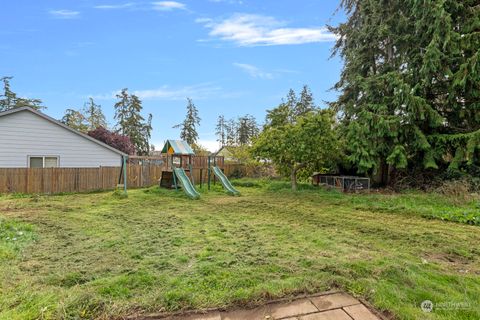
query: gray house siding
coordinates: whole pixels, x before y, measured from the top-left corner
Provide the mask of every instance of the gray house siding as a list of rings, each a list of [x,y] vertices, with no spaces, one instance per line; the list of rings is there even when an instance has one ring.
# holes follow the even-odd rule
[[[29,167],[29,156],[57,156],[59,159],[59,167],[84,167],[117,166],[121,166],[121,154],[112,150],[105,146],[92,141],[83,136],[71,131],[28,110],[24,110],[0,117],[0,168],[25,167]]]

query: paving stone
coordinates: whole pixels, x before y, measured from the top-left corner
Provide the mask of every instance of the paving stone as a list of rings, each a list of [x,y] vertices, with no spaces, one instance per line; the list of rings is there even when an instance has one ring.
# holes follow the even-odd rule
[[[380,319],[376,316],[367,308],[362,304],[358,305],[355,305],[342,308],[355,320],[378,320]]]
[[[318,312],[317,308],[313,305],[309,299],[300,299],[290,302],[271,304],[249,310],[239,310],[230,312],[222,315],[222,320],[243,320],[247,319],[256,320],[271,320],[282,319],[315,312]]]
[[[321,311],[339,308],[357,304],[361,304],[358,300],[347,294],[343,293],[337,293],[315,297],[310,298],[313,304]]]
[[[334,309],[336,310],[330,310],[317,313],[303,316],[299,317],[299,320],[351,320],[351,319],[343,310],[339,309]]]
[[[269,304],[252,309],[237,310],[226,312],[213,311],[209,313],[173,316],[168,318],[162,318],[165,320],[281,320],[365,320],[381,320],[356,299],[345,293],[328,293],[328,294],[307,298],[303,298],[291,301],[280,302]]]
[[[267,306],[263,306],[254,309],[246,310],[238,310],[222,314],[222,320],[247,320],[245,319],[254,320],[262,320],[271,319],[270,312],[269,308]]]
[[[309,299],[301,299],[290,302],[274,304],[270,305],[270,314],[273,319],[279,319],[289,317],[302,315],[310,313],[317,312],[317,309],[312,303]]]
[[[173,320],[221,320],[221,316],[220,312],[210,312],[212,313],[200,314],[195,314],[188,316],[167,318],[166,320],[170,319]]]

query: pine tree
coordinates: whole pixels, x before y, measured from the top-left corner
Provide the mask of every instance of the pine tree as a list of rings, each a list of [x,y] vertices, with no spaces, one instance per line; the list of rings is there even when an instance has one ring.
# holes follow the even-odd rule
[[[183,122],[173,127],[182,129],[180,133],[180,138],[185,141],[192,146],[196,145],[198,138],[197,128],[200,124],[200,118],[198,114],[198,111],[191,98],[187,98],[187,111],[186,116]]]
[[[85,118],[85,117],[80,111],[72,109],[66,109],[66,110],[63,117],[60,121],[71,128],[85,133],[89,131],[89,127]]]
[[[230,119],[226,124],[226,144],[229,146],[235,146],[237,143],[237,124],[235,120],[234,119]]]
[[[135,146],[138,154],[141,155],[148,155],[149,149],[148,137],[144,136],[146,135],[145,128],[148,124],[145,124],[145,120],[141,114],[142,107],[140,99],[135,95],[130,95],[130,100],[128,116],[125,120],[125,124],[126,126],[124,130],[126,135],[129,136],[132,142]]]
[[[83,113],[88,124],[88,131],[94,130],[99,127],[107,127],[106,119],[101,108],[101,105],[96,104],[93,99],[93,98],[90,97],[88,102],[84,104],[84,111]]]
[[[290,88],[286,98],[286,103],[290,110],[294,110],[295,109],[298,102],[298,99],[296,94],[294,90]]]
[[[416,93],[429,101],[442,118],[442,124],[430,133],[428,140],[433,150],[430,155],[427,163],[435,168],[448,166],[449,170],[456,171],[462,168],[473,168],[480,166],[480,19],[480,7],[475,0],[456,1],[452,0],[433,1],[423,4],[416,2],[412,2],[412,17],[418,37],[415,59],[411,59],[412,70],[415,70],[413,81],[420,83],[416,87]]]
[[[153,115],[149,113],[147,120],[143,125],[141,128],[142,136],[143,139],[140,142],[141,145],[139,149],[140,151],[139,153],[143,155],[147,155],[151,152],[149,151],[154,151],[154,146],[150,144],[151,135],[152,127],[152,123]]]
[[[299,100],[293,89],[290,89],[285,100],[277,107],[271,110],[267,110],[266,123],[266,127],[280,127],[284,126],[288,124],[294,124],[298,119],[298,118],[306,115],[310,112],[315,110],[315,106],[313,101],[313,95],[307,85],[303,86],[300,96]]]
[[[314,100],[313,99],[313,95],[310,89],[307,85],[304,85],[301,92],[299,101],[296,104],[293,110],[293,113],[295,117],[303,116],[312,111],[315,110]]]
[[[295,110],[299,101],[295,92],[293,89],[289,89],[289,91],[286,97],[286,101],[285,104],[288,111],[288,123],[294,123],[296,119],[295,120],[296,117]]]
[[[122,134],[122,135],[126,135],[125,129],[127,128],[127,120],[129,116],[130,101],[130,97],[128,93],[128,88],[123,88],[120,93],[116,95],[117,101],[114,106],[115,112],[114,118],[117,122],[116,128],[118,132]]]
[[[251,115],[248,114],[238,119],[237,132],[237,144],[241,146],[249,145],[253,138],[257,136],[259,132],[258,125],[255,118]]]
[[[224,116],[222,115],[221,114],[218,118],[216,128],[216,132],[217,140],[220,144],[221,147],[225,146],[227,142],[227,124]]]
[[[128,136],[135,147],[137,154],[142,155],[148,155],[150,152],[150,145],[149,140],[151,136],[152,124],[152,115],[149,114],[147,122],[141,114],[143,108],[142,103],[138,96],[129,94],[127,89],[123,89],[120,94],[116,95],[119,100],[115,104],[115,118],[117,121],[117,132],[122,134]]]
[[[342,94],[333,105],[339,111],[344,125],[350,159],[361,172],[378,172],[378,182],[388,183],[396,170],[408,169],[411,173],[436,172],[448,169],[457,170],[462,166],[479,166],[480,118],[480,39],[478,29],[480,8],[474,0],[391,1],[387,3],[363,0],[344,0],[343,5],[349,17],[347,22],[331,30],[339,36],[335,51],[346,61],[339,81],[335,86]]]
[[[30,99],[18,97],[16,93],[11,90],[10,81],[13,77],[2,77],[0,80],[3,84],[3,92],[0,96],[0,112],[6,111],[11,109],[23,107],[29,107],[37,110],[46,108],[42,105],[42,101],[39,99]]]

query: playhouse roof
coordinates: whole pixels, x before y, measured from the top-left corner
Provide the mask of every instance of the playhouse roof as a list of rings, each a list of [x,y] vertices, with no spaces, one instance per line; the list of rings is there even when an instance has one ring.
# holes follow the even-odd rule
[[[164,153],[180,155],[193,155],[195,154],[193,150],[186,141],[180,140],[167,140],[161,152]]]

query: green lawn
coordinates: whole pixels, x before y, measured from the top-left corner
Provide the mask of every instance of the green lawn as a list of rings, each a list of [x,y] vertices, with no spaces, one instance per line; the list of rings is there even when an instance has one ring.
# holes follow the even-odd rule
[[[72,318],[104,318],[134,314],[190,309],[250,305],[302,292],[317,292],[335,288],[340,288],[367,300],[377,308],[399,319],[480,319],[480,227],[426,218],[447,212],[479,212],[476,203],[457,204],[439,195],[412,192],[398,195],[347,195],[305,186],[296,193],[289,191],[287,183],[252,182],[240,182],[242,197],[230,197],[219,190],[202,193],[202,199],[195,201],[187,199],[183,193],[155,188],[129,191],[129,198],[118,197],[111,192],[88,194],[49,196],[0,196],[0,319]],[[422,312],[418,304],[427,299],[442,307],[429,314]]]

